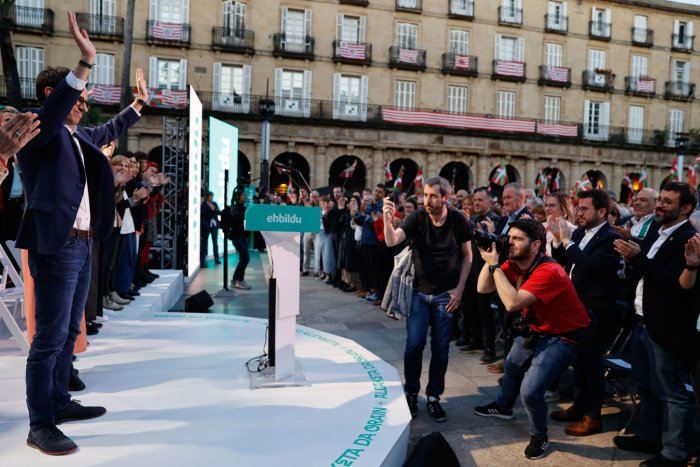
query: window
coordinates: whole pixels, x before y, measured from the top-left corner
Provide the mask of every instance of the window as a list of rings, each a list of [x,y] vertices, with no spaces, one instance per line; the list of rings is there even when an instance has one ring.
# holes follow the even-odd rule
[[[36,98],[35,84],[37,75],[44,69],[44,50],[40,48],[28,47],[24,47],[16,46],[17,63],[17,67],[20,80],[21,90],[22,97],[31,99]]]
[[[336,73],[334,76],[334,90],[333,113],[333,118],[337,119],[366,121],[367,107],[367,96],[368,80],[367,76],[353,76]]]
[[[557,96],[545,96],[544,101],[544,120],[546,124],[557,124],[560,122],[561,108],[561,97]]]
[[[398,109],[403,110],[415,110],[416,83],[412,81],[397,80],[395,83],[395,104]]]
[[[545,43],[545,64],[549,67],[562,67],[563,46],[562,44],[552,43]]]
[[[397,23],[397,45],[399,48],[410,49],[417,49],[417,25],[413,24],[405,23]]]
[[[633,41],[637,43],[646,43],[647,39],[648,17],[641,15],[635,15],[634,20]]]
[[[449,41],[449,49],[450,53],[464,55],[468,55],[469,51],[469,32],[462,30],[450,30]]]
[[[671,147],[676,145],[675,140],[679,133],[683,133],[684,121],[684,114],[683,110],[671,109],[669,112],[669,123],[668,127],[669,129],[667,145]]]
[[[344,42],[357,43],[365,43],[366,17],[361,17],[338,14],[336,24],[336,39]]]
[[[633,78],[638,78],[641,76],[647,76],[647,71],[648,57],[636,55],[632,55],[631,60],[631,73],[630,73]]]
[[[240,33],[245,30],[246,4],[241,2],[229,0],[225,0],[223,4],[223,13],[222,24],[224,29]]]
[[[455,15],[466,16],[473,16],[473,0],[450,0],[450,13]]]
[[[683,49],[692,49],[693,22],[688,22],[676,20],[674,22],[674,26],[673,47]]]
[[[188,23],[189,19],[189,0],[150,0],[150,18],[153,20],[169,23],[182,24]]]
[[[94,68],[91,73],[91,80],[94,84],[111,86],[114,85],[115,56],[111,54],[97,53],[95,59]]]
[[[417,7],[417,0],[398,0],[397,5],[399,7],[403,8],[416,9]]]
[[[503,118],[511,118],[515,117],[515,101],[516,93],[509,91],[498,91],[497,99],[498,117]]]
[[[496,51],[495,56],[497,60],[514,61],[524,61],[524,42],[522,38],[504,36],[500,35],[496,35]]]
[[[594,36],[609,38],[611,33],[611,9],[600,9],[592,6],[591,21],[591,25],[590,34]]]
[[[187,59],[174,60],[151,57],[149,61],[149,87],[161,90],[163,89],[172,90],[186,90],[187,76]]]
[[[276,100],[275,113],[281,115],[309,117],[311,105],[311,81],[312,75],[311,71],[296,71],[281,69],[279,68],[275,70],[275,94]]]
[[[248,65],[227,65],[219,63],[214,63],[213,68],[213,87],[214,95],[212,101],[212,106],[214,110],[219,110],[248,113],[250,106],[250,99],[251,67]]]
[[[467,114],[468,94],[468,88],[464,86],[451,86],[451,84],[448,88],[448,112],[452,114]]]
[[[115,0],[90,0],[89,7],[89,12],[91,16],[89,18],[89,30],[98,32],[104,34],[115,33],[116,29],[116,22],[114,18],[115,14]]]
[[[522,0],[501,0],[501,13],[500,17],[501,21],[512,23],[522,23]]]
[[[604,69],[606,68],[606,58],[607,52],[603,50],[589,49],[589,59],[588,68],[589,70]]]
[[[671,72],[671,79],[672,81],[685,83],[689,81],[690,72],[689,68],[690,63],[685,61],[677,60],[673,60]]]
[[[608,135],[609,116],[610,102],[605,102],[586,100],[584,104],[584,127],[583,132],[585,138],[595,140],[608,140]]]
[[[551,30],[562,31],[567,31],[567,5],[565,2],[555,1],[549,1],[548,5],[547,28]]]
[[[642,144],[644,122],[644,107],[640,106],[630,106],[628,112],[628,142],[634,144]]]
[[[16,23],[19,25],[37,27],[41,27],[43,24],[43,18],[44,0],[16,0],[15,5]]]

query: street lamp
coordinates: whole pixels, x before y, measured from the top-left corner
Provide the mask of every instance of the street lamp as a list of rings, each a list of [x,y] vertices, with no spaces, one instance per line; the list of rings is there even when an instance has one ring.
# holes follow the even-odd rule
[[[675,144],[676,152],[677,156],[678,172],[678,181],[683,181],[683,177],[684,157],[687,145],[689,139],[687,133],[676,133]]]
[[[262,150],[261,159],[260,182],[260,191],[261,195],[267,193],[269,185],[269,161],[270,139],[270,118],[274,113],[275,101],[267,97],[259,99],[259,111],[263,118],[262,129]]]

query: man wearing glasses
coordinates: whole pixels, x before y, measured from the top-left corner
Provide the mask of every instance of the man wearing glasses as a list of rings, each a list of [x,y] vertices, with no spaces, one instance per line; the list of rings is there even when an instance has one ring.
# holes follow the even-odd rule
[[[140,109],[149,98],[141,69],[137,71],[138,98],[128,107],[104,125],[96,128],[79,127],[82,116],[88,110],[86,83],[97,54],[85,30],[79,30],[75,15],[68,11],[69,27],[81,55],[80,61],[72,71],[62,67],[45,69],[37,76],[36,93],[42,107],[36,111],[41,122],[40,133],[19,152],[18,157],[27,196],[27,204],[16,242],[17,247],[28,250],[29,267],[35,284],[35,308],[36,330],[28,357],[26,371],[26,389],[30,426],[27,444],[48,455],[64,455],[78,450],[76,444],[55,426],[64,422],[94,418],[107,413],[104,407],[85,407],[72,400],[68,388],[73,347],[79,332],[90,282],[92,242],[105,240],[112,232],[115,213],[113,176],[110,164],[100,148],[114,140],[140,119]]]

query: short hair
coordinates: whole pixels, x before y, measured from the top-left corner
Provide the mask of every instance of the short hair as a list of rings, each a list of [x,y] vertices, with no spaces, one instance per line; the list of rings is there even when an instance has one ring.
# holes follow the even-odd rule
[[[66,67],[47,67],[37,75],[35,86],[36,96],[39,102],[43,102],[46,98],[45,93],[45,88],[54,88],[70,73],[70,69]]]
[[[488,187],[484,186],[480,186],[482,187],[479,187],[474,190],[474,194],[482,192],[485,192],[488,196],[489,198],[493,198],[493,194]]]
[[[697,193],[696,188],[684,182],[670,182],[662,186],[662,191],[672,191],[680,194],[680,205],[690,204],[692,208],[687,217],[689,217],[697,205]]]
[[[418,207],[418,202],[415,196],[410,196],[409,198],[408,196],[404,202],[404,205],[408,203],[412,204],[417,211]]]
[[[516,193],[516,195],[521,195],[523,189],[522,185],[518,182],[512,182],[507,184],[503,187],[503,191],[507,190],[508,189],[513,189]]]
[[[536,196],[536,194],[534,190],[530,188],[525,188],[524,187],[523,192],[527,198],[528,195],[530,195],[530,198],[535,198]]]
[[[425,185],[432,187],[439,185],[440,189],[441,196],[449,195],[452,193],[452,189],[451,185],[448,180],[442,177],[438,176],[434,176],[427,179]]]
[[[540,241],[539,253],[544,253],[546,249],[546,232],[543,224],[533,219],[525,218],[519,218],[510,224],[510,229],[516,228],[524,233],[531,242]]]
[[[148,156],[145,152],[141,151],[138,151],[134,153],[134,155],[138,161],[148,161]]]
[[[319,201],[322,202],[329,202],[330,200],[330,196],[326,194],[319,196]]]
[[[595,189],[591,190],[582,192],[577,195],[579,199],[585,199],[590,198],[595,209],[597,210],[601,209],[605,209],[605,214],[606,218],[609,214],[611,209],[611,202],[609,194],[605,191],[600,189]]]
[[[111,165],[113,166],[124,163],[124,162],[129,163],[130,163],[129,159],[125,156],[123,155],[116,155],[111,158]]]

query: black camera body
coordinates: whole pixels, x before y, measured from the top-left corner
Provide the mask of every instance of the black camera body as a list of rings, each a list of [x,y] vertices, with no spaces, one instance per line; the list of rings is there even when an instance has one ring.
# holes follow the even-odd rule
[[[496,245],[496,252],[500,254],[504,251],[507,251],[509,244],[509,239],[507,235],[503,235],[499,236],[477,228],[473,232],[474,241],[477,247],[486,250],[490,250],[494,242]]]

